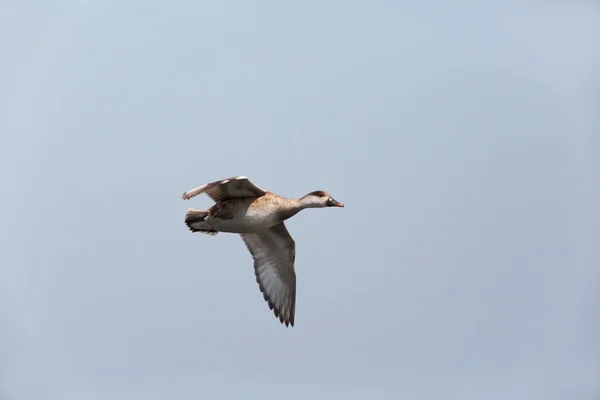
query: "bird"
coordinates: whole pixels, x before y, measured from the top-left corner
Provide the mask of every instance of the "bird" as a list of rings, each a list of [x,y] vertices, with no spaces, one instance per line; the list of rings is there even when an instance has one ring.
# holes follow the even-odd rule
[[[188,208],[185,217],[185,223],[190,231],[214,236],[221,232],[239,234],[253,259],[256,280],[266,302],[280,322],[287,327],[294,326],[296,298],[295,242],[283,222],[307,208],[345,207],[323,190],[313,191],[298,199],[285,198],[273,192],[259,188],[243,175],[211,182],[187,191],[181,196],[185,200],[189,200],[196,196],[205,193],[216,203],[207,210]]]

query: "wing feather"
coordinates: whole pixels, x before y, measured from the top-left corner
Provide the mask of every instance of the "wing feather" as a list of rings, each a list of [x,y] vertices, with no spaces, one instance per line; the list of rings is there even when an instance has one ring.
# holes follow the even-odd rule
[[[246,233],[241,235],[254,260],[254,267],[257,282],[264,298],[282,324],[294,326],[296,291],[296,279],[294,263],[295,259],[295,243],[283,222],[267,230],[253,233]]]
[[[183,200],[188,200],[205,192],[213,201],[218,202],[229,198],[252,197],[259,197],[265,194],[265,191],[257,187],[244,176],[240,176],[212,182],[211,182],[185,192],[182,196]]]

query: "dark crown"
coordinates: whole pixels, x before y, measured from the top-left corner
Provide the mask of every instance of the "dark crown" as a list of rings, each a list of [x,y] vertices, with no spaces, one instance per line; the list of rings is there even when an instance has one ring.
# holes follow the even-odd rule
[[[307,195],[313,195],[319,197],[326,197],[327,195],[324,191],[320,190],[318,190],[310,193]]]

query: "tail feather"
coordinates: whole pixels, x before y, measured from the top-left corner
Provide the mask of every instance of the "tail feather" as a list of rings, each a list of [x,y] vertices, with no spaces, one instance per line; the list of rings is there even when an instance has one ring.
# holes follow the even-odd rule
[[[205,210],[193,209],[188,209],[186,213],[185,223],[192,232],[199,232],[211,235],[216,235],[219,231],[214,230],[209,224],[205,222],[205,218],[209,215],[209,211]]]

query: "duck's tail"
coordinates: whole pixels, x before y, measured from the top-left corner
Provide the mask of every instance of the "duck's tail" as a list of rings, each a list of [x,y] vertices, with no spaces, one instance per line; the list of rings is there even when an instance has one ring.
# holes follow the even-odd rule
[[[213,229],[205,220],[209,213],[210,212],[206,210],[192,209],[188,209],[186,213],[185,223],[192,232],[199,232],[211,235],[215,235],[219,232]]]

